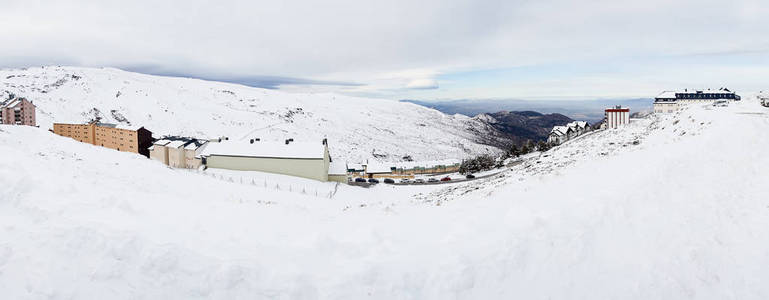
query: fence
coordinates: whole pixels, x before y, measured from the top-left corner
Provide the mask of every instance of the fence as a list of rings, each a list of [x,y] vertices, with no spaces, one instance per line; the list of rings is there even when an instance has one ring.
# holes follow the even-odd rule
[[[288,183],[282,182],[268,181],[267,178],[258,178],[247,176],[238,176],[223,174],[218,174],[214,172],[206,172],[195,169],[183,169],[196,174],[213,178],[232,183],[244,184],[271,190],[284,191],[323,198],[333,199],[337,192],[340,184],[339,181],[335,183],[333,190],[324,190],[317,187],[308,187],[305,185]]]

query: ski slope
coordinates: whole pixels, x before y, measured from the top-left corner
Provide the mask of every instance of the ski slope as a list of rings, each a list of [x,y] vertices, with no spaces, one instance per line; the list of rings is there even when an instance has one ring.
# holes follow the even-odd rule
[[[84,122],[97,118],[105,122],[141,125],[153,132],[156,137],[167,135],[180,135],[210,138],[225,136],[238,140],[256,139],[281,141],[291,137],[297,141],[320,142],[324,137],[328,138],[332,156],[352,162],[363,162],[368,159],[395,162],[407,155],[416,160],[459,159],[483,153],[496,153],[500,150],[490,145],[505,143],[496,130],[484,123],[461,115],[449,115],[414,104],[387,100],[362,98],[328,94],[289,93],[234,84],[193,79],[145,75],[109,68],[44,67],[38,68],[0,70],[0,97],[9,92],[29,99],[37,105],[37,122],[41,128],[51,128],[54,122]]]
[[[769,140],[762,138],[769,128],[769,111],[750,99],[724,108],[696,107],[674,114],[638,120],[621,129],[596,132],[521,163],[497,177],[448,186],[378,186],[368,189],[340,186],[331,198],[276,189],[167,167],[138,156],[83,144],[35,128],[0,126],[0,288],[9,299],[75,298],[130,299],[541,299],[587,298],[652,299],[708,298],[767,299],[769,289],[769,192],[765,186],[769,173]],[[313,187],[335,189],[331,183]]]

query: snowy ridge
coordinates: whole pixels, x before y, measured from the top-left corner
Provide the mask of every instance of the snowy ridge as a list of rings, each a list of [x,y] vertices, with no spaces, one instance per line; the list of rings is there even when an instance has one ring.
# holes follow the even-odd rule
[[[213,138],[225,136],[238,140],[247,140],[251,138],[279,141],[289,138],[304,142],[319,143],[324,137],[328,138],[332,156],[346,160],[359,162],[367,159],[398,161],[409,155],[415,160],[458,159],[477,154],[499,152],[497,148],[485,144],[498,145],[497,132],[485,123],[460,115],[448,115],[414,104],[385,100],[351,97],[332,94],[310,94],[288,93],[233,84],[192,79],[145,75],[110,68],[102,69],[67,67],[45,67],[39,68],[0,70],[0,91],[26,97],[38,106],[38,126],[50,129],[53,122],[82,122],[98,117],[104,122],[145,126],[158,137],[166,134]]]

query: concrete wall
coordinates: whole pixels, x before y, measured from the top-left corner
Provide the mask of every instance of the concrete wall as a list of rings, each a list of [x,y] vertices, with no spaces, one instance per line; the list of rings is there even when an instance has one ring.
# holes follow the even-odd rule
[[[186,168],[185,153],[184,154],[185,150],[182,146],[177,148],[168,148],[168,165],[175,168]]]
[[[333,182],[347,183],[348,181],[346,173],[345,175],[328,175],[328,180],[326,181]]]
[[[272,158],[229,156],[211,155],[206,158],[206,166],[212,168],[216,168],[247,171],[257,171],[287,175],[313,179],[321,181],[328,181],[328,159],[304,159],[282,158]]]
[[[156,160],[166,165],[168,165],[168,148],[164,146],[159,145],[155,145],[151,151],[150,152],[150,158],[154,160]]]

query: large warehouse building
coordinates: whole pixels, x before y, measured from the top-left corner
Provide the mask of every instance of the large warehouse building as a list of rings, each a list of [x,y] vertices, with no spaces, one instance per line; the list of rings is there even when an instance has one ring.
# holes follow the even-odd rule
[[[323,181],[329,181],[329,166],[331,159],[329,155],[326,139],[319,143],[294,142],[291,138],[281,143],[253,140],[244,142],[236,141],[223,141],[219,143],[211,143],[201,152],[200,156],[206,167],[213,168],[247,171],[257,171],[295,176]]]

